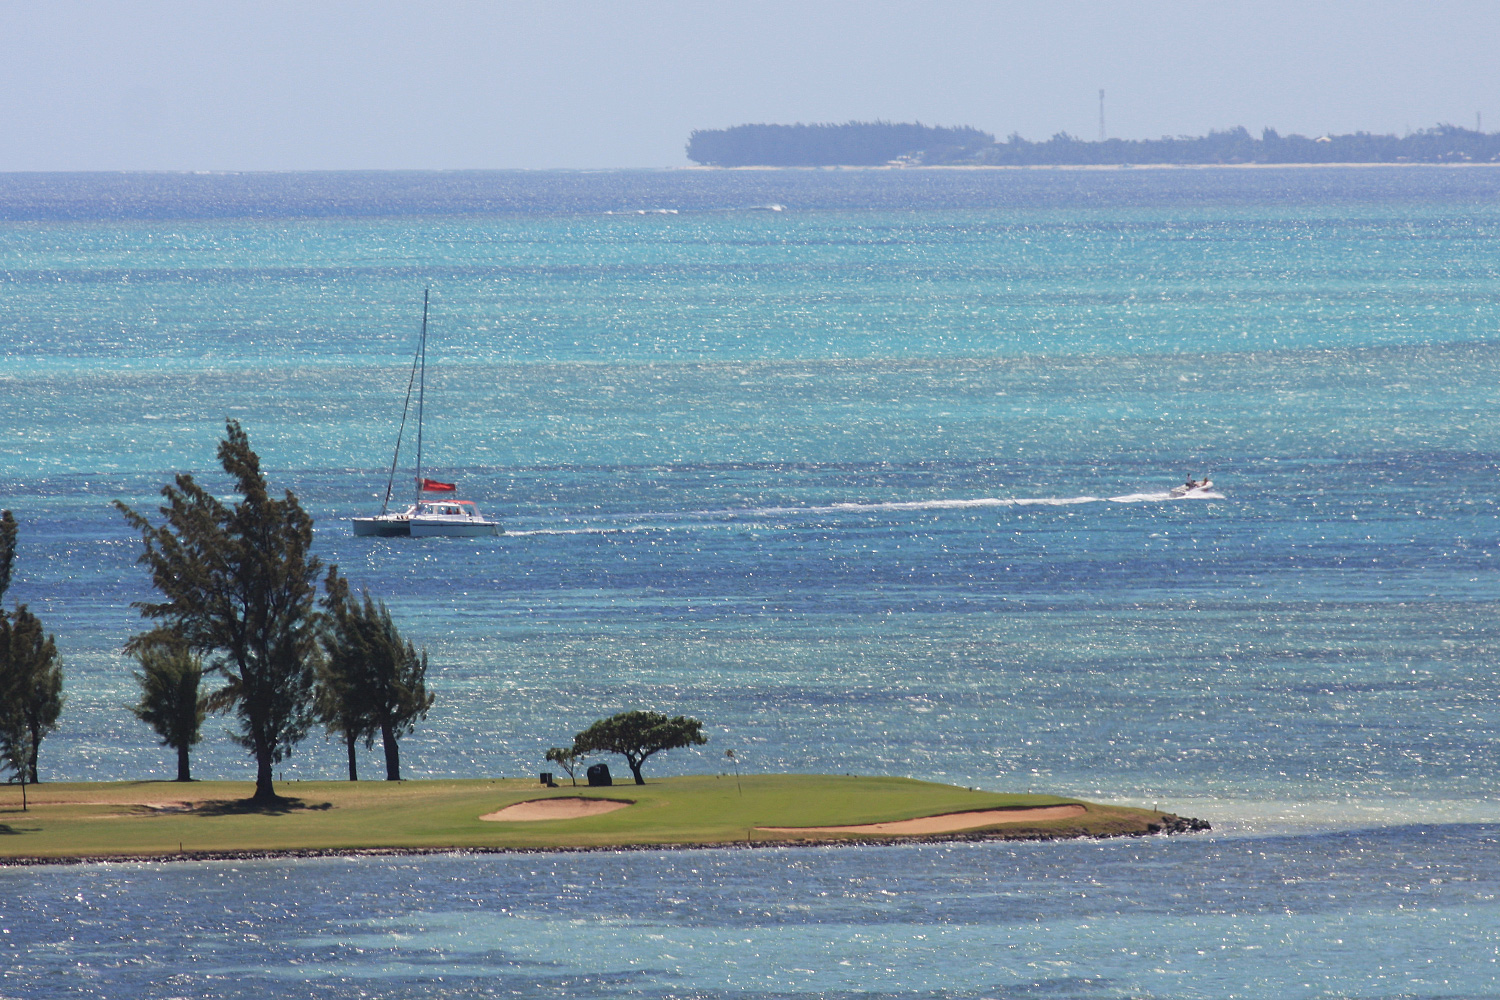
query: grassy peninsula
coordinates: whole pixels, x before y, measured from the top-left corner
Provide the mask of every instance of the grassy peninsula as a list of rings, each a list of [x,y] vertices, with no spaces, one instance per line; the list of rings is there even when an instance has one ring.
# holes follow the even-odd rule
[[[21,779],[9,804],[0,797],[0,864],[333,853],[601,849],[965,837],[1045,838],[1134,835],[1204,828],[1206,824],[1155,812],[1044,796],[999,794],[901,778],[803,775],[740,775],[733,748],[724,750],[736,773],[646,781],[641,768],[659,753],[707,744],[700,720],[634,708],[597,721],[542,757],[574,776],[583,757],[623,756],[635,783],[620,786],[554,785],[522,779],[400,781],[399,739],[425,717],[435,698],[426,688],[427,655],[401,636],[385,606],[364,591],[358,601],[342,573],[311,555],[312,520],[289,490],[275,500],[242,426],[230,419],[217,453],[225,472],[236,480],[240,501],[227,505],[182,473],[163,492],[159,526],[121,502],[115,505],[142,537],[143,556],[165,601],[135,605],[154,627],[131,638],[125,648],[138,662],[142,700],[130,710],[178,754],[178,781],[37,783],[37,747],[57,719],[13,706],[47,702],[61,710],[60,674],[51,640],[22,614],[0,614],[0,632],[11,636],[21,624],[28,642],[0,642],[0,762]],[[192,782],[189,756],[208,710],[232,711],[239,728],[231,732],[255,759],[255,782]],[[273,769],[317,721],[343,738],[350,781],[273,783]],[[358,782],[356,744],[381,737],[388,781]],[[7,511],[0,519],[0,597],[9,578],[16,524]],[[224,686],[206,693],[199,687],[207,673],[219,674]],[[610,772],[600,763],[587,772],[602,779]],[[22,646],[36,654],[17,660],[12,651]]]
[[[540,787],[533,779],[477,779],[388,782],[293,782],[282,786],[288,796],[273,808],[250,804],[250,782],[159,782],[51,783],[32,787],[28,811],[22,812],[19,794],[0,805],[0,863],[385,851],[591,849],[816,842],[897,842],[915,839],[1041,839],[1135,835],[1201,829],[1203,824],[1152,810],[1096,804],[1052,796],[993,793],[903,778],[808,775],[745,775],[738,780],[732,775],[657,779],[645,785]],[[891,834],[825,829],[978,811],[1008,810],[1009,820],[942,834]],[[514,822],[481,819],[514,804],[542,801],[566,805],[601,799],[630,804],[599,815]],[[1072,816],[1030,819],[1045,806]]]

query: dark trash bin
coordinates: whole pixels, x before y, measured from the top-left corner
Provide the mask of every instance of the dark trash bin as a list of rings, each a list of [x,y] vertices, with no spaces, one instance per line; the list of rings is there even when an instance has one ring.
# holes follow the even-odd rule
[[[556,787],[554,780],[554,776],[552,772],[540,772],[540,784],[546,787]]]
[[[602,763],[590,766],[587,770],[587,778],[589,786],[612,786],[612,778],[608,766]]]

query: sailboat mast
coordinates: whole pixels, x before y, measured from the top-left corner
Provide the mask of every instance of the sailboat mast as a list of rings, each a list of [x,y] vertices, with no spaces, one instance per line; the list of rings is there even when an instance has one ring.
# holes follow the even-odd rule
[[[425,366],[429,289],[424,289],[424,302],[421,332],[419,341],[420,373],[418,403],[416,473],[417,501],[421,500],[422,472],[422,436],[425,393]]]
[[[381,510],[382,518],[387,514],[390,500],[393,492],[394,477],[399,459],[400,450],[404,435],[404,428],[407,421],[412,391],[416,384],[419,363],[421,359],[421,340],[419,339],[418,351],[414,354],[408,385],[404,399],[403,408],[386,489]]]

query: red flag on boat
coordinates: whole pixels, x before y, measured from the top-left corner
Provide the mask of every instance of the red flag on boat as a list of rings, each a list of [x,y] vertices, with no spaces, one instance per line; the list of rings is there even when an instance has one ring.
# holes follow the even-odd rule
[[[420,488],[422,491],[437,492],[452,492],[456,491],[456,485],[452,483],[446,483],[427,478],[423,478],[420,482]]]

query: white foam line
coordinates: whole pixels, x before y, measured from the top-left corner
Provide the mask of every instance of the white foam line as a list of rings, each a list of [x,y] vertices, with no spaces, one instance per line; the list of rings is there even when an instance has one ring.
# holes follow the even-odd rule
[[[1184,496],[1174,496],[1167,492],[1143,493],[1131,494],[1107,498],[1109,502],[1127,503],[1150,502],[1168,502],[1189,501],[1211,499],[1225,499],[1225,494],[1214,492],[1198,492]]]
[[[667,528],[649,527],[588,527],[590,528],[555,529],[506,530],[505,535],[512,537],[578,535],[596,534],[601,535],[635,533],[652,531],[671,530]]]
[[[625,519],[682,516],[720,519],[724,518],[805,516],[828,513],[886,512],[1022,506],[1063,506],[1105,502],[1116,503],[1169,502],[1205,499],[1225,499],[1221,493],[1199,493],[1184,497],[1174,497],[1168,492],[1151,492],[1102,498],[1088,495],[1071,497],[1035,498],[980,498],[870,503],[850,502],[812,506],[787,506],[693,511],[686,515],[651,513],[624,515]],[[732,523],[700,523],[668,525],[601,526],[558,529],[534,529],[508,530],[506,534],[513,537],[548,535],[599,535],[733,527]]]
[[[532,529],[506,530],[505,535],[509,537],[583,535],[608,535],[634,533],[666,532],[684,530],[713,530],[732,529],[737,525],[725,523],[693,523],[691,524],[664,525],[604,526],[558,529],[548,529],[544,528]]]
[[[849,502],[825,505],[799,507],[785,506],[758,508],[695,511],[693,515],[708,517],[804,515],[822,513],[959,509],[1016,506],[1063,506],[1102,502],[1123,503],[1158,502],[1175,502],[1179,500],[1224,499],[1220,493],[1203,493],[1185,497],[1174,497],[1168,492],[1130,494],[1104,498],[1088,495],[1071,497],[1031,498],[983,498],[871,503]]]

